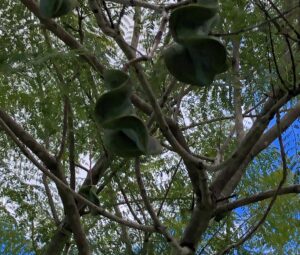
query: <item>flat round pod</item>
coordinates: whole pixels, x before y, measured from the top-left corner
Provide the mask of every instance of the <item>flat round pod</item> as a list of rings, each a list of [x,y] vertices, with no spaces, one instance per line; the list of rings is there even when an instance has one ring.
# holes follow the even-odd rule
[[[105,127],[107,122],[111,119],[113,119],[121,117],[125,115],[132,114],[133,112],[133,108],[129,99],[127,91],[121,90],[117,91],[109,92],[99,98],[96,103],[95,110],[95,115],[96,119],[101,126]]]
[[[103,139],[104,145],[110,152],[118,156],[125,157],[135,157],[141,155],[156,154],[161,152],[161,146],[155,138],[150,137],[147,128],[141,119],[134,114],[134,110],[130,100],[132,92],[131,80],[127,74],[119,70],[110,69],[105,71],[103,75],[104,79],[104,84],[108,91],[100,97],[97,101],[95,109],[95,115],[97,122],[104,128],[104,135]]]
[[[104,72],[104,83],[109,91],[103,95],[97,100],[95,110],[95,114],[96,118],[100,125],[105,126],[107,121],[126,115],[132,114],[133,110],[132,105],[130,101],[130,96],[132,92],[131,87],[131,83],[129,78],[127,74],[121,71],[117,70],[108,70]]]
[[[53,18],[62,16],[66,14],[76,7],[78,4],[77,0],[40,0],[40,8],[42,15],[46,18]]]
[[[204,33],[201,29],[202,26],[217,14],[218,9],[217,5],[213,4],[191,4],[186,6],[180,7],[176,9],[171,13],[169,21],[169,25],[170,31],[175,41],[179,42],[186,37],[195,34]]]
[[[177,43],[173,43],[175,44],[170,45],[163,53],[166,66],[170,73],[179,81],[193,85],[198,85],[199,82],[195,79],[196,76],[194,68],[192,59],[188,52],[187,48]]]
[[[178,80],[193,85],[202,86],[206,86],[211,84],[216,74],[222,73],[227,70],[226,49],[216,38],[208,36],[197,36],[193,37],[185,38],[184,43],[180,44],[175,43],[165,50],[164,57],[166,65],[170,73]]]
[[[105,128],[108,129],[116,131],[122,131],[123,134],[134,143],[136,147],[138,147],[140,151],[146,152],[147,150],[147,146],[149,137],[147,129],[143,122],[137,116],[133,115],[128,115],[117,119],[113,119],[106,124]]]
[[[196,79],[201,81],[204,85],[210,85],[212,82],[216,74],[224,73],[228,69],[227,62],[227,56],[226,49],[220,41],[214,37],[208,36],[204,36],[200,38],[198,37],[194,37],[186,38],[184,44],[187,48],[192,59],[195,67]]]
[[[146,127],[142,121],[138,117],[134,115],[130,115],[111,121],[107,126],[104,132],[104,137],[103,139],[105,147],[110,151],[116,155],[123,157],[134,157],[142,155],[157,154],[161,152],[161,147],[158,141],[154,137],[149,136],[148,131]]]
[[[106,148],[108,150],[112,153],[118,156],[127,158],[132,157],[136,157],[141,155],[145,153],[144,152],[140,150],[136,144],[123,132],[121,130],[117,131],[115,131],[107,129],[108,130],[104,130],[104,134],[103,141]]]
[[[54,1],[48,0],[40,0],[40,10],[43,16],[47,18],[53,18],[55,15],[57,11],[58,11],[62,4],[63,0],[52,0]]]
[[[198,0],[196,1],[198,4],[205,5],[214,5],[218,6],[218,0]]]
[[[116,69],[108,69],[103,72],[104,83],[105,87],[109,90],[112,90],[117,88],[121,86],[120,85],[130,81],[128,80],[130,80],[128,75],[124,72],[120,70]]]
[[[114,119],[125,115],[132,114],[133,110],[133,108],[130,101],[130,97],[131,91],[127,86],[126,84],[123,84],[123,86],[108,92],[103,95],[97,100],[95,108],[95,114],[96,118],[100,125],[104,127],[106,126],[106,122],[110,120],[110,119]]]
[[[53,17],[59,17],[67,14],[71,11],[77,6],[78,6],[78,4],[77,0],[63,0],[62,4],[58,11],[57,11]]]

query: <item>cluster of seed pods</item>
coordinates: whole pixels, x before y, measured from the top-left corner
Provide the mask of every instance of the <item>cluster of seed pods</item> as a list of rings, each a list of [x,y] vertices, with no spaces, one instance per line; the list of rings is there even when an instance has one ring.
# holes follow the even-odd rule
[[[189,5],[180,7],[174,10],[170,15],[169,26],[174,42],[165,50],[164,55],[165,63],[170,73],[178,80],[184,83],[199,86],[207,86],[212,83],[216,75],[226,71],[227,70],[226,49],[218,39],[209,35],[211,29],[215,26],[219,19],[218,12],[218,5],[216,1],[208,1],[198,0],[197,2]]]
[[[132,92],[132,85],[129,76],[125,73],[119,70],[110,69],[104,72],[104,83],[108,91],[100,97],[97,101],[95,109],[95,115],[98,122],[104,130],[103,141],[105,148],[114,154],[123,157],[134,157],[145,154],[147,155],[159,153],[161,149],[159,142],[154,138],[150,136],[148,130],[142,120],[136,116],[133,106],[130,100]]]

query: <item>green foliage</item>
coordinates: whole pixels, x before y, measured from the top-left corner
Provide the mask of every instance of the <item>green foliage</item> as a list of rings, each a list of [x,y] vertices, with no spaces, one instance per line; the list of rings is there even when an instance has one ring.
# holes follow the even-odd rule
[[[19,226],[15,219],[11,216],[9,212],[2,208],[0,208],[0,250],[1,254],[13,255],[17,254],[21,255],[25,254],[30,251],[30,242],[24,237],[25,233],[23,229]]]
[[[124,72],[117,70],[109,70],[104,73],[105,86],[109,91],[99,98],[96,104],[95,112],[96,118],[100,125],[105,129],[103,141],[106,148],[113,153],[119,156],[126,157],[133,157],[145,154],[158,154],[161,150],[159,143],[153,138],[149,136],[146,126],[134,113],[133,107],[130,101],[130,96],[132,92],[131,87],[131,82],[128,76]]]
[[[98,98],[106,97],[105,86],[113,84],[113,80],[107,83],[79,57],[81,52],[67,47],[50,32],[51,50],[45,41],[42,24],[18,1],[0,1],[0,106],[12,116],[53,155],[57,155],[62,140],[63,120],[63,95],[68,95],[74,112],[75,161],[89,169],[105,151],[101,146],[100,133],[104,130],[106,140],[106,128],[100,129],[95,120],[95,106]],[[175,50],[185,48],[171,66],[178,75],[193,72],[182,79],[198,82],[198,78],[192,80],[191,76],[200,77],[204,62],[209,64],[210,69],[218,58],[211,58],[202,52],[203,46],[190,36],[195,34],[203,39],[207,38],[207,30],[211,35],[211,44],[207,41],[207,49],[216,49],[222,55],[224,51],[220,42],[212,36],[217,36],[227,50],[229,60],[232,54],[232,40],[241,40],[239,78],[241,82],[242,110],[246,111],[261,101],[270,90],[270,77],[276,85],[278,80],[274,68],[269,72],[270,53],[267,24],[256,26],[266,21],[265,15],[251,2],[246,0],[220,1],[219,17],[215,11],[215,6],[207,7],[215,14],[203,13],[195,19],[196,14],[185,17],[189,25],[185,27],[178,23],[178,34],[175,22],[169,24],[174,26],[169,33],[167,29],[151,61],[141,63],[157,98],[162,98],[169,85],[171,77],[163,60],[163,50],[168,51],[171,35],[179,46],[169,46]],[[0,136],[0,206],[8,210],[0,213],[0,243],[8,243],[6,253],[20,254],[22,246],[36,254],[42,254],[41,249],[48,243],[57,227],[52,217],[40,172],[19,151],[13,143],[1,131]],[[176,120],[183,131],[189,147],[194,153],[214,159],[234,127],[234,89],[235,75],[231,72],[218,75],[217,80],[209,70],[206,83],[214,79],[210,86],[182,86],[180,82],[176,83],[162,109],[165,115]],[[185,166],[181,162],[176,173],[180,157],[165,147],[161,154],[155,157],[149,156],[141,157],[143,180],[152,205],[156,212],[163,205],[159,218],[176,238],[180,238],[190,217],[193,203],[193,192]],[[248,242],[237,250],[237,254],[266,254],[270,251],[274,254],[296,254],[300,246],[296,243],[299,237],[299,195],[285,195],[278,198],[266,222]],[[88,189],[86,198],[98,203],[109,212],[114,212],[116,205],[120,208],[124,218],[133,218],[127,207],[121,188],[125,191],[134,211],[143,224],[153,224],[140,197],[131,161],[116,158],[101,178],[97,188],[103,187],[97,198]],[[130,80],[128,90],[124,89],[123,94],[115,97],[110,96],[103,104],[102,120],[111,116],[119,116],[118,112],[125,110],[119,121],[130,119],[137,124],[128,126],[120,138],[112,136],[107,143],[115,138],[113,150],[123,150],[129,140],[135,154],[146,148],[144,133],[148,135],[148,147],[151,143],[150,131],[165,143],[160,131],[154,126],[148,131],[143,125],[149,118],[141,111],[136,112],[128,104],[128,98],[133,91],[148,103],[147,97],[139,85],[132,69],[129,69]],[[127,61],[114,41],[100,32],[87,1],[79,0],[79,10],[83,15],[82,26],[83,38],[82,43],[78,25],[80,20],[76,15],[65,15],[55,21],[77,40],[106,67],[120,69]],[[227,215],[219,222],[213,222],[198,247],[202,254],[214,254],[238,239],[260,219],[270,200],[258,204],[254,204]],[[249,167],[240,185],[235,192],[239,199],[276,187],[281,177],[280,154],[273,148],[260,154]],[[82,221],[94,254],[126,254],[120,225],[101,217],[83,215]],[[137,57],[151,51],[161,20],[161,13],[141,8],[141,34]],[[299,168],[299,152],[294,152],[299,146],[299,128],[290,128],[283,138],[288,157],[293,156],[289,162],[290,171],[287,185],[300,182],[292,172]],[[170,247],[161,235],[151,235],[148,240],[148,254],[169,254]],[[136,9],[126,5],[125,14],[121,21],[121,33],[130,44],[133,27],[131,17]],[[136,253],[145,247],[145,233],[127,227],[131,244]],[[286,52],[286,45],[281,35],[272,27],[273,40],[278,64],[282,66],[281,56]],[[190,37],[186,44],[196,44],[195,55],[203,54],[198,64],[202,69],[192,72],[194,63],[188,59],[195,53],[184,46],[184,39]],[[60,220],[64,217],[62,205],[55,186],[50,182],[50,188]],[[117,24],[123,5],[105,1],[111,12],[113,21]],[[62,168],[69,180],[69,152],[66,148],[61,161]],[[230,155],[238,143],[235,134],[229,140],[224,159]],[[258,106],[252,113],[254,117],[246,118],[245,130],[249,128],[262,106]],[[76,191],[87,173],[76,167],[77,179]],[[116,78],[115,86],[107,89],[109,93],[121,85],[118,74],[108,79]],[[69,254],[79,253],[72,238]],[[285,65],[282,71],[283,77],[289,77],[289,65]],[[59,80],[53,63],[63,75],[64,84]],[[172,1],[152,0],[148,3],[165,4]],[[273,1],[279,8],[288,1]],[[279,16],[274,10],[269,9],[272,18]],[[297,103],[297,99],[283,109],[287,110]],[[208,1],[204,0],[192,5],[205,5]],[[181,23],[182,16],[173,12],[171,20],[178,15]],[[209,173],[209,182],[216,173]],[[182,32],[185,37],[175,39]],[[210,15],[205,21],[202,15]],[[115,114],[107,114],[115,108]],[[185,65],[178,65],[182,61],[186,61]],[[124,81],[129,79],[125,73]],[[125,94],[127,99],[122,105]],[[237,32],[249,28],[246,32]],[[141,127],[137,133],[135,127]],[[112,109],[109,102],[114,102]],[[218,18],[221,22],[214,24]]]

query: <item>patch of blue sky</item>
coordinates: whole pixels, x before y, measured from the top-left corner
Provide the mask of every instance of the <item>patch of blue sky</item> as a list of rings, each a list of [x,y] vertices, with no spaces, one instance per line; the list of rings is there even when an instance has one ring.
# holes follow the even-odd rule
[[[3,255],[35,255],[35,253],[27,250],[26,248],[13,249],[12,247],[10,250],[9,245],[3,244],[1,245],[0,246],[0,254]]]

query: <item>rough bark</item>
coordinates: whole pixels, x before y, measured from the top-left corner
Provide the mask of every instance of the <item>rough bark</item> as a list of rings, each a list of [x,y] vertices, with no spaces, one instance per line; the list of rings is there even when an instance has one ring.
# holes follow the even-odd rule
[[[268,130],[257,142],[251,151],[240,165],[238,169],[231,179],[226,185],[222,192],[222,197],[226,197],[230,195],[235,189],[240,181],[245,172],[248,165],[254,157],[258,155],[259,153],[265,149],[278,137],[277,128],[278,127],[274,126]],[[280,122],[282,132],[284,132],[300,115],[300,103],[299,103],[293,108],[283,117],[282,118]]]
[[[294,96],[285,92],[280,90],[277,90],[272,98],[269,98],[265,104],[261,113],[256,120],[253,125],[239,145],[232,154],[229,158],[224,164],[221,170],[213,182],[211,188],[217,198],[220,196],[222,191],[232,177],[238,170],[242,162],[244,161],[260,138],[267,127],[270,121],[274,116],[277,110],[278,110],[288,101]],[[295,93],[299,93],[296,90]],[[276,99],[272,99],[275,97]]]

